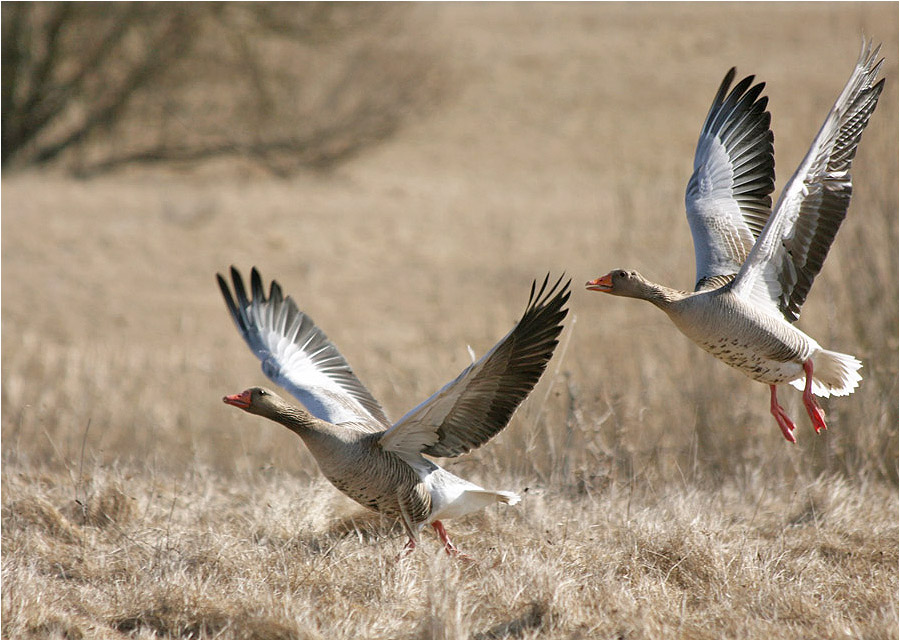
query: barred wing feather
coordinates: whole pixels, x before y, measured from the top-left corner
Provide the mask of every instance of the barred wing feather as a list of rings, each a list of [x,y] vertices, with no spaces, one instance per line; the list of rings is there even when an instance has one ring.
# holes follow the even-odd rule
[[[533,282],[529,302],[525,312],[515,327],[482,358],[465,369],[459,376],[401,418],[380,440],[383,449],[409,455],[421,453],[439,457],[457,456],[482,445],[504,428],[515,410],[531,391],[543,372],[553,353],[567,310],[564,306],[569,297],[570,280],[560,288],[561,278],[548,290],[549,274],[538,292]]]
[[[846,215],[852,191],[850,168],[863,132],[875,108],[885,81],[875,82],[883,60],[877,60],[881,46],[873,47],[871,42],[864,42],[859,59],[847,83],[828,115],[804,159],[783,191],[774,212],[732,286],[736,294],[748,297],[782,315],[790,322],[796,321],[814,279],[819,272],[837,232]]]

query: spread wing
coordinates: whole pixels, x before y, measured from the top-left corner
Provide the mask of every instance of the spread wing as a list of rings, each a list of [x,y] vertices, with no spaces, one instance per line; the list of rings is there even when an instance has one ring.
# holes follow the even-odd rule
[[[379,441],[383,448],[403,454],[417,454],[421,452],[432,456],[449,457],[457,456],[482,445],[504,428],[515,410],[531,391],[543,372],[553,353],[567,310],[564,306],[569,297],[569,280],[560,288],[562,277],[548,290],[549,273],[538,292],[534,282],[526,310],[516,326],[482,358],[465,369],[459,376],[399,420]]]
[[[278,282],[272,281],[267,298],[259,273],[254,266],[251,273],[252,300],[248,299],[240,271],[231,267],[234,296],[223,276],[217,274],[217,280],[235,324],[251,349],[261,361],[264,374],[293,395],[316,417],[336,424],[349,423],[364,431],[379,432],[391,425],[379,404],[353,373],[349,365],[334,345],[306,314],[300,311],[290,297],[284,298]]]
[[[739,270],[770,215],[772,193],[775,181],[773,135],[769,128],[771,114],[766,110],[767,96],[760,97],[764,83],[751,86],[754,76],[745,77],[729,92],[735,73],[734,67],[725,76],[714,99],[700,134],[694,158],[694,170],[686,188],[685,205],[694,243],[696,270],[696,290],[719,286],[731,280]]]
[[[846,215],[852,192],[850,169],[862,134],[876,106],[885,81],[874,82],[884,59],[876,61],[881,46],[873,48],[871,42],[864,42],[859,59],[847,83],[828,115],[804,159],[783,191],[774,212],[733,285],[735,292],[780,312],[790,322],[796,321],[814,279],[819,272],[837,232]]]

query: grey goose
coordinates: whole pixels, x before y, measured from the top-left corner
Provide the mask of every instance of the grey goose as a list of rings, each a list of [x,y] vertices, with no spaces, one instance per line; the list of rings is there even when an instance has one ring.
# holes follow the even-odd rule
[[[465,368],[458,376],[393,424],[332,342],[273,280],[267,296],[258,270],[252,268],[249,298],[240,272],[231,267],[233,292],[221,274],[216,276],[230,314],[249,347],[261,361],[264,374],[302,403],[302,407],[289,403],[270,390],[259,386],[223,398],[223,402],[279,423],[300,436],[326,478],[341,492],[369,509],[400,519],[409,538],[400,556],[414,549],[421,529],[430,523],[449,555],[462,555],[449,539],[441,520],[463,516],[497,502],[513,505],[521,499],[514,492],[489,490],[451,474],[427,457],[456,457],[484,444],[506,426],[515,410],[533,389],[553,354],[567,309],[570,281],[561,285],[562,277],[548,288],[549,274],[538,289],[533,282],[527,308],[514,328],[478,361]]]
[[[770,387],[770,410],[787,441],[795,442],[795,424],[777,401],[776,385],[787,382],[803,391],[803,402],[816,432],[826,428],[824,412],[813,396],[848,395],[859,385],[861,361],[850,355],[827,350],[793,324],[847,212],[851,194],[851,161],[884,85],[884,79],[875,82],[883,60],[877,60],[880,48],[864,41],[859,60],[806,155],[771,209],[775,178],[773,141],[763,82],[752,86],[754,76],[746,77],[728,92],[736,71],[732,68],[721,83],[701,131],[684,202],[695,248],[696,274],[695,291],[685,292],[651,282],[632,269],[617,269],[586,283],[588,290],[647,300],[664,311],[680,331],[717,358]]]

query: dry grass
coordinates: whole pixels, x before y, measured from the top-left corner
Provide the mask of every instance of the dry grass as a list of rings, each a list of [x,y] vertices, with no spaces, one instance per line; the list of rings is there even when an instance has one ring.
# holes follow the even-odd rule
[[[775,485],[758,477],[709,489],[678,485],[656,491],[643,484],[610,486],[600,491],[530,488],[524,509],[492,510],[455,525],[456,539],[480,560],[470,565],[447,559],[433,540],[402,562],[393,560],[403,541],[403,533],[340,503],[324,481],[293,477],[277,471],[240,480],[196,467],[181,476],[134,475],[120,469],[98,468],[74,489],[39,475],[6,475],[4,482],[4,635],[14,637],[469,638],[853,637],[884,638],[897,628],[896,610],[890,596],[896,589],[897,545],[895,496],[887,487],[858,487],[836,477]]]
[[[410,23],[420,27],[403,41],[445,51],[447,102],[389,142],[333,173],[277,180],[230,167],[209,167],[190,173],[129,173],[83,182],[47,173],[3,176],[2,300],[3,637],[742,637],[898,637],[897,5],[830,5],[409,5]],[[532,277],[565,270],[579,283],[617,266],[633,266],[655,279],[687,288],[693,275],[693,255],[681,205],[697,131],[718,82],[731,64],[768,82],[780,186],[796,165],[856,58],[860,31],[885,40],[887,88],[857,155],[852,208],[799,322],[826,347],[857,354],[865,363],[862,387],[850,397],[825,401],[831,430],[815,437],[794,389],[782,395],[799,426],[799,446],[784,443],[769,413],[766,389],[701,353],[649,306],[575,290],[562,347],[536,390],[503,433],[483,448],[447,465],[455,472],[492,487],[526,491],[523,503],[447,524],[476,564],[450,563],[432,539],[402,564],[393,561],[403,542],[399,530],[364,514],[323,480],[292,434],[221,405],[220,397],[265,380],[228,319],[212,276],[232,263],[277,278],[327,332],[394,418],[455,375],[468,362],[467,343],[481,353],[507,331],[523,307]]]

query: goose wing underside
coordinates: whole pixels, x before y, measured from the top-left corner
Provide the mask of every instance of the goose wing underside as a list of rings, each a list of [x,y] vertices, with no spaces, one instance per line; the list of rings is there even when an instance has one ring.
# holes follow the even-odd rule
[[[722,81],[700,133],[694,157],[694,171],[688,183],[685,196],[686,213],[694,241],[696,269],[696,290],[715,287],[729,281],[739,270],[768,219],[771,209],[771,193],[774,188],[774,148],[766,96],[760,96],[765,83],[752,84],[754,77],[749,75],[728,91],[736,73],[733,67]]]
[[[233,292],[224,278],[217,273],[217,280],[227,306],[238,329],[250,348],[262,363],[262,370],[268,378],[291,393],[316,417],[335,424],[351,424],[357,429],[373,432],[383,431],[391,426],[379,404],[355,375],[347,362],[336,347],[290,297],[284,297],[278,282],[272,281],[267,297],[260,275],[254,266],[251,273],[251,288],[252,298],[248,298],[241,274],[236,268],[231,267]]]

